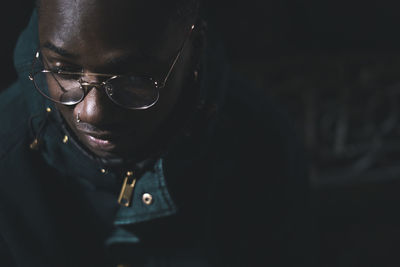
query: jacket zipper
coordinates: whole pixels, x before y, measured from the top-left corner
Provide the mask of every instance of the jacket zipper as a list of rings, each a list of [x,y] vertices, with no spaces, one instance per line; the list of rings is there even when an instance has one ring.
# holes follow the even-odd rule
[[[134,177],[133,172],[133,171],[127,171],[122,186],[118,200],[118,202],[121,206],[128,207],[131,205],[134,189],[136,182],[136,177]]]

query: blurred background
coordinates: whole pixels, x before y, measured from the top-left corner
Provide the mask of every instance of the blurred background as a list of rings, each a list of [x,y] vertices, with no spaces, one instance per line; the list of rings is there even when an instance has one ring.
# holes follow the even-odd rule
[[[319,244],[314,253],[320,257],[321,266],[400,266],[399,246],[400,242],[400,218],[398,208],[400,201],[400,92],[400,38],[398,31],[400,24],[399,10],[400,4],[394,1],[316,0],[245,1],[231,0],[208,1],[204,3],[209,13],[210,24],[217,29],[225,45],[232,68],[261,88],[286,110],[292,118],[298,133],[305,145],[310,159],[310,180],[312,188],[312,199]],[[12,52],[18,35],[28,21],[34,2],[13,0],[3,10],[0,26],[2,35],[1,50],[1,66],[3,83],[0,89],[6,88],[16,77],[12,64]]]

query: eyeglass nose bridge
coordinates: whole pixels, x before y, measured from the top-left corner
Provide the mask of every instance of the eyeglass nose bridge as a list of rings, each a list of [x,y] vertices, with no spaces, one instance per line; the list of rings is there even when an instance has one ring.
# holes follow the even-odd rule
[[[88,82],[81,80],[79,80],[79,83],[82,89],[84,90],[85,94],[90,90],[93,88],[100,89],[104,88],[105,85],[106,87],[106,82]]]
[[[91,89],[94,88],[98,90],[104,90],[104,91],[109,98],[114,102],[116,101],[113,98],[113,90],[108,81],[96,82],[90,82],[84,81],[80,79],[79,82],[82,89],[83,89],[84,95],[82,99],[86,96]]]

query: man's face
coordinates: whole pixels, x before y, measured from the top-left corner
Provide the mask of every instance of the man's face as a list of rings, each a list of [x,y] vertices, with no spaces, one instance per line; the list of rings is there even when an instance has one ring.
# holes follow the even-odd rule
[[[148,76],[161,81],[167,72],[191,25],[183,25],[168,19],[155,4],[163,1],[83,0],[42,0],[39,19],[39,36],[41,52],[50,68],[55,67],[68,70],[75,70],[94,73],[129,74]],[[127,157],[134,156],[145,149],[160,126],[166,119],[177,102],[178,97],[184,86],[184,78],[192,71],[191,54],[191,46],[188,42],[165,87],[160,90],[160,98],[156,105],[146,110],[129,110],[118,106],[109,99],[103,88],[91,88],[81,102],[74,106],[56,105],[69,126],[82,144],[99,157]],[[98,78],[89,75],[84,77],[86,82],[99,82]],[[57,83],[48,83],[49,91],[59,90]],[[80,121],[77,120],[78,113]]]

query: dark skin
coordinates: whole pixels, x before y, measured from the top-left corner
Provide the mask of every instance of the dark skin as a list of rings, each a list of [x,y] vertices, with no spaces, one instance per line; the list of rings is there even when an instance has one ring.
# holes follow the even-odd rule
[[[42,0],[39,19],[39,37],[42,54],[52,68],[54,66],[78,69],[86,72],[146,75],[160,81],[165,76],[178,50],[185,39],[191,26],[195,21],[179,21],[170,17],[171,11],[155,7],[163,1],[152,0],[148,1],[68,0]],[[160,98],[154,106],[145,110],[129,110],[118,106],[109,99],[102,88],[91,88],[83,100],[74,106],[56,105],[72,132],[84,146],[98,157],[107,158],[121,157],[130,158],[146,158],[150,148],[164,135],[160,131],[164,129],[172,111],[180,108],[177,103],[183,90],[196,90],[187,81],[195,69],[200,54],[191,46],[194,40],[201,37],[195,30],[187,43],[165,87],[160,90]],[[88,75],[85,80],[91,82],[99,82],[98,78]],[[55,88],[56,84],[48,84],[50,93]],[[77,122],[78,113],[81,121]]]

